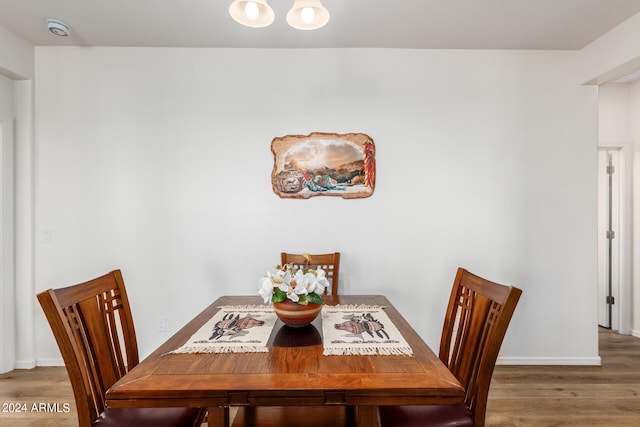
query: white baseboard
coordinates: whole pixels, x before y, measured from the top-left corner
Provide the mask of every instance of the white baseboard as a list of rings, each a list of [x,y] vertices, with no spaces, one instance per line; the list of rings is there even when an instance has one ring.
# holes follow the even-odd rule
[[[597,366],[601,365],[601,357],[581,358],[561,358],[539,357],[500,357],[497,361],[497,365],[568,365]],[[37,366],[49,367],[64,366],[64,361],[61,359],[39,359],[36,361],[28,361],[16,362],[16,369],[31,369]],[[632,331],[632,335],[640,338],[640,331]]]
[[[29,360],[15,361],[15,369],[31,369],[36,367],[36,360],[33,359]]]
[[[501,365],[568,365],[597,366],[601,366],[601,357],[582,357],[584,358],[576,357],[564,358],[542,357],[499,357],[496,364]]]
[[[38,359],[37,362],[37,366],[48,367],[65,366],[63,360],[61,359]]]
[[[597,366],[601,365],[601,357],[583,358],[560,358],[538,357],[500,357],[497,361],[496,365],[572,365]],[[49,367],[64,366],[64,361],[61,359],[39,359],[36,361],[30,361],[16,362],[16,369],[31,369],[37,366]],[[632,331],[632,335],[640,338],[640,331]]]
[[[631,329],[631,335],[637,338],[640,338],[640,330],[637,330]]]

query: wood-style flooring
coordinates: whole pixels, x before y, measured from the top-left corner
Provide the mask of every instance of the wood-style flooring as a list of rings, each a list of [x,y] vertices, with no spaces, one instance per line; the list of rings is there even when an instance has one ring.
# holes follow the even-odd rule
[[[640,426],[640,339],[627,335],[623,335],[601,328],[599,334],[600,354],[603,365],[598,367],[572,366],[496,366],[489,395],[487,410],[487,426],[501,427],[512,426],[598,426],[607,427],[630,426]]]
[[[640,426],[640,339],[600,329],[600,354],[603,362],[601,367],[569,366],[497,366],[493,378],[487,411],[487,427],[520,426],[548,427],[553,426]],[[40,367],[32,370],[16,370],[0,376],[0,426],[15,427],[49,426],[64,427],[77,427],[75,403],[65,369],[61,367]],[[15,413],[17,404],[26,411]],[[70,407],[67,413],[65,403]]]

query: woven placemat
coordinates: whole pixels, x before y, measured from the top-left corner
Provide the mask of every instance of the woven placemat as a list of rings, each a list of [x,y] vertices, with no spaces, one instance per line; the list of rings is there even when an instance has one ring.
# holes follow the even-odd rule
[[[249,305],[247,306],[221,306],[219,311],[208,321],[182,346],[168,354],[193,353],[229,353],[268,352],[267,343],[277,318],[272,306],[262,305]]]
[[[384,311],[384,307],[378,306],[348,305],[337,305],[335,306],[324,306],[322,310],[322,323],[324,347],[323,355],[402,355],[409,356],[413,355],[413,351],[397,328]]]

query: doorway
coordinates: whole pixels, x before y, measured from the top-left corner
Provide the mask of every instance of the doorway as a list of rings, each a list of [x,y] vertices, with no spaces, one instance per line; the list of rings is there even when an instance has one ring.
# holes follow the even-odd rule
[[[598,322],[600,326],[617,331],[620,329],[619,319],[621,268],[621,230],[622,178],[622,169],[621,150],[613,148],[601,148],[598,153]]]

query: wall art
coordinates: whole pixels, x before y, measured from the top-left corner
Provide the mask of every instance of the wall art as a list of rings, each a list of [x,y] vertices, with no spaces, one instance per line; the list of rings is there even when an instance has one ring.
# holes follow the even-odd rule
[[[363,133],[340,134],[315,132],[306,136],[292,135],[274,138],[271,145],[271,150],[274,155],[274,165],[272,173],[272,186],[275,193],[282,198],[307,198],[315,196],[339,196],[346,199],[370,197],[375,189],[375,146],[371,137]]]

